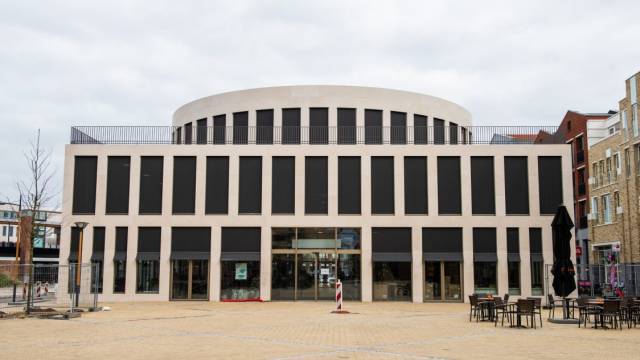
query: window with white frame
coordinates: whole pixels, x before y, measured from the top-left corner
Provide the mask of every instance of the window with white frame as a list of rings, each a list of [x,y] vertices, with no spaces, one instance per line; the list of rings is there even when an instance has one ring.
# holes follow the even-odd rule
[[[637,104],[634,104],[632,107],[632,125],[634,138],[636,136],[638,136],[638,125],[637,116],[638,118],[637,109]]]
[[[612,223],[611,198],[610,194],[606,194],[602,196],[603,217],[603,222],[606,224]]]
[[[630,177],[631,173],[631,157],[630,153],[629,148],[626,148],[624,151],[625,163],[626,177]]]
[[[598,224],[599,220],[599,216],[598,199],[597,197],[593,197],[591,203],[591,214],[592,220],[594,224]]]
[[[623,135],[625,139],[626,140],[628,136],[627,130],[628,132],[627,119],[627,111],[625,110],[624,109],[621,113],[621,120],[623,131]]]

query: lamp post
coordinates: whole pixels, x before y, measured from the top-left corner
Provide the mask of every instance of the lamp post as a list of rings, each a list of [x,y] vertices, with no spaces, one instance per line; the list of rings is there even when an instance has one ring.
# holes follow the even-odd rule
[[[80,285],[81,279],[81,270],[82,258],[83,236],[83,232],[88,224],[87,222],[75,222],[75,226],[79,229],[79,238],[77,259],[75,285],[75,292],[76,296],[75,301],[75,307],[79,306]]]

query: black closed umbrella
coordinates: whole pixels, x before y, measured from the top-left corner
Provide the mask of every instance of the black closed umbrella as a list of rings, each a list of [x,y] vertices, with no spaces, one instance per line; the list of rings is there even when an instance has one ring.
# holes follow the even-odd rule
[[[576,288],[574,264],[571,259],[571,230],[574,225],[565,206],[561,205],[558,209],[552,222],[553,247],[554,263],[551,271],[554,277],[552,284],[556,295],[560,296],[564,298],[572,293]],[[569,315],[564,311],[565,318]]]

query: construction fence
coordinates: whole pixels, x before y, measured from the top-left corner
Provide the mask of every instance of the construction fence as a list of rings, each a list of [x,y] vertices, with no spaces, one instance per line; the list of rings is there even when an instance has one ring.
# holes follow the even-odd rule
[[[34,311],[41,309],[54,309],[59,311],[80,309],[96,309],[98,305],[98,296],[99,270],[97,264],[73,264],[68,265],[50,264],[0,264],[0,312],[7,313]],[[79,279],[79,287],[75,284]],[[80,276],[78,280],[78,271]]]
[[[576,283],[578,290],[578,295],[609,297],[626,297],[624,296],[636,297],[640,297],[640,264],[581,264],[575,265],[576,277]],[[545,279],[547,293],[551,292],[553,277],[551,273],[552,265],[547,263]]]

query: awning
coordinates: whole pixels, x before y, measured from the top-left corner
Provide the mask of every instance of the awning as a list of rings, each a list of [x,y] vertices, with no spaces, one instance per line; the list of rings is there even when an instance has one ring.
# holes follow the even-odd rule
[[[173,251],[170,256],[170,260],[209,260],[210,258],[210,253],[208,252],[185,251]]]
[[[423,255],[423,260],[426,261],[463,261],[463,256],[461,252],[424,252]]]
[[[221,255],[221,260],[224,261],[260,261],[260,252],[222,252]]]
[[[492,253],[486,252],[488,253],[474,253],[474,261],[477,262],[497,262],[497,257],[496,253]]]
[[[136,258],[136,260],[140,261],[147,260],[160,260],[160,253],[158,252],[138,252]]]
[[[520,260],[520,254],[518,253],[507,253],[507,260],[510,262],[519,262]]]
[[[412,258],[411,253],[405,252],[396,252],[398,253],[392,252],[374,252],[372,255],[372,260],[375,262],[411,262]]]
[[[104,259],[104,252],[100,251],[95,251],[97,252],[93,252],[90,259],[92,261],[103,261]]]
[[[531,261],[544,261],[543,256],[543,254],[539,253],[531,253],[530,256]]]
[[[125,261],[127,258],[127,253],[123,251],[117,251],[119,252],[115,252],[114,257],[114,261]]]

